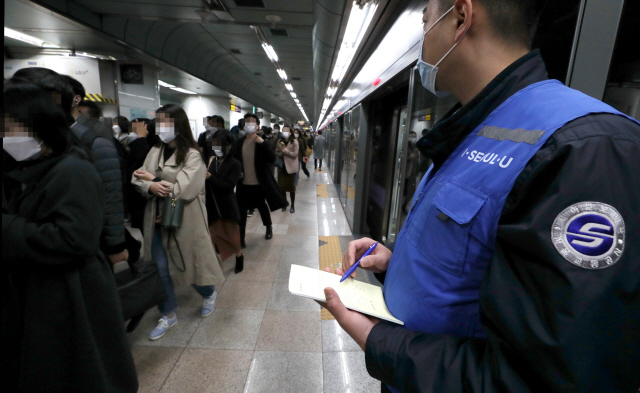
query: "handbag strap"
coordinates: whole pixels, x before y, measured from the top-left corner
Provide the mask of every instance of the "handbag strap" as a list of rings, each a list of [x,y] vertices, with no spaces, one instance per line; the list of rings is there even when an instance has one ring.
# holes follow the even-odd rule
[[[174,241],[175,242],[179,252],[182,263],[182,269],[178,266],[173,258],[173,256],[171,252],[169,252],[170,257],[174,265],[179,271],[184,273],[186,270],[186,265],[178,242],[175,236],[175,229],[174,231],[173,229],[169,231],[169,235],[168,244],[171,239],[171,235],[173,237]]]
[[[219,217],[222,217],[221,213],[219,209],[215,195],[212,188],[211,188],[210,184],[205,181],[205,183],[206,184],[213,198],[216,209],[218,213]],[[213,160],[213,156],[210,161],[209,166],[210,167]],[[217,171],[216,172],[217,174]]]

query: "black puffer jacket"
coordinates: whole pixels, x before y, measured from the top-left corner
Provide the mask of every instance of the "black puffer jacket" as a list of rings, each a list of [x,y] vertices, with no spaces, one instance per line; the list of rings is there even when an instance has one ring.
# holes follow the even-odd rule
[[[103,137],[109,130],[101,123],[90,119],[82,113],[76,120],[75,124],[71,127],[75,135],[81,140],[83,135],[90,129],[101,136],[94,140],[91,146],[86,146],[90,150],[94,165],[102,180],[106,200],[104,225],[101,240],[101,248],[106,255],[112,255],[117,254],[125,250],[124,206],[123,201],[123,187],[120,157],[113,142]]]
[[[608,114],[591,114],[573,121],[558,130],[534,156],[519,176],[503,208],[498,227],[495,251],[485,273],[479,295],[482,321],[487,340],[412,332],[398,325],[381,322],[372,328],[366,344],[366,362],[369,373],[374,377],[405,392],[636,392],[640,383],[640,241],[640,125],[624,117]],[[591,270],[573,265],[555,249],[551,235],[554,220],[568,207],[584,201],[602,202],[617,209],[624,220],[626,236],[624,251],[616,264],[603,269]],[[517,91],[548,78],[539,52],[535,51],[517,61],[498,76],[474,99],[464,107],[457,106],[418,143],[420,150],[434,161],[435,170],[439,169],[459,144],[499,106]]]

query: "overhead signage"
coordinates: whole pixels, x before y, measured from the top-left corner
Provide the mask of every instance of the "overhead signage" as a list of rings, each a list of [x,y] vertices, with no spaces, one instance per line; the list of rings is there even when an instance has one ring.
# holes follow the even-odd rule
[[[144,84],[143,71],[143,66],[140,64],[120,64],[120,70],[121,80],[123,84]]]
[[[230,109],[232,112],[236,112],[240,113],[241,112],[241,108],[242,107],[238,106],[231,104]]]
[[[431,115],[427,115],[419,117],[419,121],[430,121],[431,119]]]
[[[37,58],[31,59],[4,59],[4,79],[10,79],[16,71],[24,68],[33,67],[39,67],[48,68],[60,74],[72,77],[81,83],[88,94],[102,94],[101,88],[99,68],[99,63],[97,59],[72,57],[52,56],[38,56]]]

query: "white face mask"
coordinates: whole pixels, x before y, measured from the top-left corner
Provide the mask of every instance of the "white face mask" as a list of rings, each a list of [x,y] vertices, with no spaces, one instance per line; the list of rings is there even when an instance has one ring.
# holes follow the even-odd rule
[[[246,124],[244,128],[244,131],[245,129],[246,133],[251,134],[255,132],[256,132],[257,127],[256,125]]]
[[[113,125],[112,129],[113,127],[114,136],[116,136],[116,137],[121,133],[121,129],[119,125]]]
[[[282,132],[282,136],[286,139],[289,138],[290,133],[288,132]]]
[[[159,125],[157,129],[157,134],[161,141],[168,144],[169,143],[173,141],[176,137],[175,133],[174,128],[169,126],[163,125]]]
[[[300,134],[299,136],[299,133],[295,133],[294,136],[295,138],[299,138]]]
[[[32,137],[3,137],[3,149],[17,161],[25,161],[31,159],[35,159],[40,155],[42,142],[37,141]]]
[[[438,65],[448,56],[464,37],[468,31],[465,32],[459,41],[455,43],[453,47],[437,62],[435,66],[425,62],[423,58],[423,48],[426,35],[432,30],[434,26],[456,7],[452,6],[449,10],[444,13],[434,24],[425,31],[422,38],[419,51],[419,56],[417,65],[421,78],[422,85],[428,90],[438,97],[446,97],[451,93],[437,91],[435,86],[436,78],[438,71]]]
[[[220,158],[224,156],[223,152],[220,147],[217,147],[213,149],[213,151],[218,158]]]
[[[410,139],[409,137],[409,142],[413,143],[414,145],[417,141],[417,138],[415,137],[411,137]]]

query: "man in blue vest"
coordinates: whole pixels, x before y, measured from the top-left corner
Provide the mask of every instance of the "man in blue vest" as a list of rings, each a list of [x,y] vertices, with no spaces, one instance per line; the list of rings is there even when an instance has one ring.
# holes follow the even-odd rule
[[[640,124],[601,102],[549,79],[539,52],[530,50],[542,2],[538,0],[430,0],[424,13],[424,34],[418,64],[423,86],[439,97],[451,93],[461,102],[416,144],[434,163],[417,188],[409,215],[393,247],[378,246],[372,255],[363,260],[360,267],[375,272],[384,283],[384,296],[391,314],[404,322],[404,326],[376,320],[346,309],[333,289],[325,289],[328,310],[365,351],[368,373],[383,382],[383,391],[458,392],[636,392],[640,379]],[[362,239],[350,243],[338,275],[354,264],[374,240]]]

